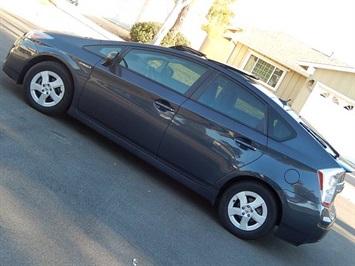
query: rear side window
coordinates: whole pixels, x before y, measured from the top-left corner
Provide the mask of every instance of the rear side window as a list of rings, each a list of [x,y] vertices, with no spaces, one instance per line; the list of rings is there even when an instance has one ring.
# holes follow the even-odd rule
[[[296,133],[292,127],[286,122],[286,120],[281,117],[274,109],[270,110],[269,121],[269,128],[268,133],[269,137],[281,142],[284,141],[289,140],[295,137],[296,137]]]
[[[241,86],[239,83],[223,76],[219,76],[213,81],[199,98],[198,101],[211,108],[222,113],[231,118],[243,124],[263,133],[266,133],[266,128],[267,106],[264,102]]]
[[[177,56],[164,53],[138,49],[132,49],[126,54],[120,62],[120,65],[145,76],[168,87],[173,90],[183,94],[192,86],[193,86],[200,77],[207,71],[206,67]]]

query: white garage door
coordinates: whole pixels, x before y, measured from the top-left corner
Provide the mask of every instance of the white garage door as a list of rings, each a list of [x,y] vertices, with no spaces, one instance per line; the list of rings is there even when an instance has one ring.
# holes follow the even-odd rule
[[[338,93],[334,90],[320,83],[317,83],[314,88],[310,96],[299,114],[303,117],[321,133],[342,156],[355,163],[355,101],[344,96]]]

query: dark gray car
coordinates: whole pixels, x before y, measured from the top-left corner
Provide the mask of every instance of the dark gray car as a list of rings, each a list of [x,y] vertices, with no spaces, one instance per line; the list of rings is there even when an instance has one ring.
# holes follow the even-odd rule
[[[3,65],[3,70],[18,83],[24,84],[28,102],[34,108],[48,115],[69,114],[150,163],[201,195],[215,205],[221,222],[225,228],[238,237],[247,240],[259,238],[268,233],[276,226],[275,235],[295,245],[319,241],[334,223],[335,218],[334,197],[343,189],[345,172],[351,170],[341,160],[336,150],[282,101],[266,90],[251,76],[229,66],[203,58],[203,54],[186,47],[166,48],[135,43],[89,39],[52,32],[31,31],[18,39],[10,51]]]

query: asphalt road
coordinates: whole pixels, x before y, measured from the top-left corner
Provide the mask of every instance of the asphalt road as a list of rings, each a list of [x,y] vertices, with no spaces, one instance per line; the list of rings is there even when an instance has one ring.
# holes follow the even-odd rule
[[[69,117],[52,118],[35,111],[26,104],[21,86],[17,85],[1,71],[0,76],[0,265],[7,265],[338,265],[355,265],[354,240],[355,211],[354,203],[341,197],[337,197],[338,221],[322,242],[294,247],[270,235],[261,240],[246,242],[231,235],[219,224],[214,210],[206,201],[139,159]],[[0,41],[0,62],[4,59],[16,36],[33,26],[1,10]]]

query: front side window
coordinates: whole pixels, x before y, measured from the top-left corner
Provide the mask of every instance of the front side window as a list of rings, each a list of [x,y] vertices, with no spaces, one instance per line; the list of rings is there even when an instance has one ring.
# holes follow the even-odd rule
[[[109,53],[114,52],[121,52],[122,48],[123,47],[117,46],[111,46],[93,45],[87,45],[89,46],[85,46],[84,49],[89,51],[103,58],[106,58]]]
[[[241,86],[240,84],[228,78],[220,76],[213,81],[199,98],[198,101],[203,104],[245,125],[264,133],[266,133],[267,113],[267,106],[264,102]]]
[[[196,83],[196,82],[207,70],[207,68],[194,62],[192,62],[174,55],[159,52],[136,49],[132,49],[126,54],[120,62],[120,65],[134,71],[147,77],[168,87],[173,90],[183,94],[192,86]]]
[[[281,80],[282,75],[283,76],[284,72],[283,70],[273,65],[254,55],[251,55],[248,60],[244,68],[245,71],[254,75],[259,78],[262,82],[266,84],[272,88],[276,89]]]

